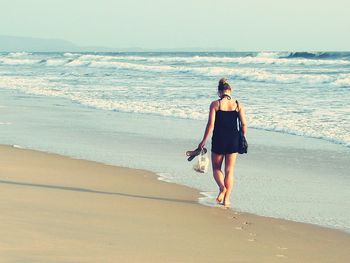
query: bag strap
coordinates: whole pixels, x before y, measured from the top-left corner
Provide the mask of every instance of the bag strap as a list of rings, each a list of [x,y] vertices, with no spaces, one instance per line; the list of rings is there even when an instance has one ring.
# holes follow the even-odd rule
[[[238,112],[238,119],[237,117],[238,121],[238,130],[241,131],[242,131],[242,125],[239,113],[240,112],[239,103],[237,99],[236,101],[237,107],[235,107],[239,109]]]
[[[237,105],[236,108],[237,110],[238,108],[238,113],[240,111],[239,104],[238,100],[235,101]]]

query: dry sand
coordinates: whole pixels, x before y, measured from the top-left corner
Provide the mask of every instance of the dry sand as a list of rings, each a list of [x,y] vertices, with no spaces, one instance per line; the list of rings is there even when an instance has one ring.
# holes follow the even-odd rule
[[[103,164],[34,151],[18,149],[7,146],[0,146],[0,262],[118,262],[122,263],[133,262],[155,263],[160,262],[209,262],[213,263],[234,262],[271,263],[275,262],[312,263],[350,262],[350,235],[342,232],[311,225],[241,213],[216,207],[205,207],[197,203],[199,192],[193,189],[160,181],[155,174],[146,171],[116,167]]]

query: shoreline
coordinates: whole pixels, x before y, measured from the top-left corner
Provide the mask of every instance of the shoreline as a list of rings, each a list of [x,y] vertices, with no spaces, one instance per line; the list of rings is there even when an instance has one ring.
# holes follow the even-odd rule
[[[0,144],[0,149],[3,147],[7,147],[27,151],[37,152],[45,154],[52,155],[59,157],[68,158],[73,160],[84,161],[94,163],[97,165],[104,165],[122,169],[128,169],[132,171],[141,171],[150,174],[150,177],[154,177],[155,180],[169,184],[173,184],[177,186],[186,188],[197,193],[196,203],[200,205],[207,207],[221,208],[222,206],[205,201],[213,199],[208,192],[195,188],[191,186],[180,184],[174,181],[169,180],[167,177],[161,175],[161,172],[158,173],[150,170],[145,169],[112,164],[106,163],[99,161],[89,160],[67,155],[63,155],[58,153],[27,148],[19,145],[13,144],[15,145]],[[308,225],[312,227],[320,228],[337,231],[346,234],[350,236],[350,232],[343,229],[329,226],[325,226],[312,223],[297,221],[291,219],[262,215],[250,212],[235,209],[232,206],[229,210],[233,211],[235,213],[245,214],[249,215],[254,216],[277,220],[282,220],[290,222],[299,224]]]
[[[0,145],[1,157],[0,204],[5,232],[0,241],[0,250],[6,260],[21,259],[27,262],[34,262],[38,260],[67,262],[71,261],[94,262],[102,259],[104,263],[119,260],[130,262],[255,262],[258,258],[260,262],[349,262],[350,256],[345,250],[350,244],[350,235],[344,231],[289,220],[272,218],[201,205],[198,201],[200,190],[160,180],[155,173],[143,170],[120,167],[43,152]],[[31,243],[32,235],[36,237],[36,241]],[[82,247],[90,249],[79,252]]]
[[[198,145],[198,134],[203,133],[204,122],[171,118],[159,118],[146,114],[130,114],[89,108],[64,98],[34,95],[14,90],[1,90],[2,121],[11,125],[2,125],[1,136],[3,144],[18,144],[27,148],[56,153],[80,159],[92,160],[119,166],[143,169],[159,173],[169,181],[182,185],[190,186],[210,194],[213,199],[207,200],[210,205],[215,204],[216,186],[211,176],[196,176],[183,154],[191,147]],[[261,130],[251,129],[248,138],[251,147],[248,156],[240,156],[235,169],[236,186],[232,197],[237,201],[232,204],[236,209],[261,215],[287,219],[300,222],[311,223],[327,227],[344,229],[350,233],[349,219],[350,215],[346,210],[350,196],[346,188],[349,183],[347,165],[350,155],[350,151],[342,146],[321,140]],[[328,181],[331,174],[332,180]]]

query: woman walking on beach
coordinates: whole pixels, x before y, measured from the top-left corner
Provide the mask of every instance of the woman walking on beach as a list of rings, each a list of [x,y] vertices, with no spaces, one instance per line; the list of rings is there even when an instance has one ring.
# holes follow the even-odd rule
[[[243,105],[231,97],[232,90],[229,84],[225,78],[219,80],[218,90],[219,100],[213,101],[210,105],[209,116],[203,138],[198,146],[201,150],[205,145],[212,131],[213,132],[212,139],[211,158],[212,160],[213,176],[219,188],[219,193],[216,200],[219,204],[223,204],[226,208],[230,206],[230,197],[233,185],[233,178],[234,168],[239,146],[239,133],[237,127],[237,118],[239,117],[241,121],[243,134],[246,135],[247,129],[247,124]],[[221,169],[224,159],[225,161],[225,169],[223,174]]]

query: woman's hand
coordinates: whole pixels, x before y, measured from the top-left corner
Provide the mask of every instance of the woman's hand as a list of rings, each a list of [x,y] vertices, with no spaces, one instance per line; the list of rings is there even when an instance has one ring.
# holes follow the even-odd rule
[[[205,145],[205,141],[201,141],[198,146],[198,148],[202,150],[203,149]]]

